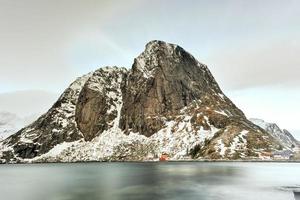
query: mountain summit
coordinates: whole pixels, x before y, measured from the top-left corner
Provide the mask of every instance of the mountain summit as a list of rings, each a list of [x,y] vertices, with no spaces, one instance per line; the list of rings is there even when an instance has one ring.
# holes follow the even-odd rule
[[[131,69],[112,67],[104,67],[79,78],[68,87],[54,105],[43,115],[32,124],[24,128],[0,143],[0,157],[3,162],[54,162],[124,160],[153,160],[163,154],[172,159],[240,159],[259,158],[266,152],[271,152],[283,146],[267,132],[258,126],[247,120],[243,112],[234,105],[231,100],[224,95],[207,66],[199,62],[190,54],[178,45],[155,40],[148,43],[144,51],[135,59]]]

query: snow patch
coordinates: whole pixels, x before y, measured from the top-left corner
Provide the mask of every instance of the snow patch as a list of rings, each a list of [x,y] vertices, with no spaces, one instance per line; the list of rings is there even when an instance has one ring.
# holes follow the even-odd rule
[[[223,110],[221,111],[214,110],[214,112],[215,112],[222,115],[229,117],[227,113],[224,111]]]
[[[217,142],[217,148],[220,153],[219,153],[223,158],[225,155],[225,153],[227,149],[225,146],[225,144],[224,144],[222,139],[219,139]]]
[[[233,138],[233,141],[230,147],[229,146],[230,152],[230,154],[232,154],[236,152],[236,150],[241,150],[245,148],[243,147],[245,147],[247,143],[246,136],[249,131],[248,130],[244,130],[239,133],[241,134],[239,134]]]

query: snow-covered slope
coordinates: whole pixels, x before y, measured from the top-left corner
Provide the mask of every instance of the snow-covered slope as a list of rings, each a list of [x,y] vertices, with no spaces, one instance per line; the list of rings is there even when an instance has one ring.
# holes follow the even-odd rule
[[[170,159],[245,159],[260,158],[262,153],[271,152],[280,148],[279,143],[267,132],[250,122],[239,108],[223,93],[206,65],[199,62],[190,54],[177,45],[159,41],[151,41],[146,45],[146,49],[135,59],[131,69],[115,67],[107,67],[101,68],[92,73],[80,77],[68,87],[58,100],[49,110],[36,121],[0,143],[0,161],[5,162],[48,162],[55,161],[60,162],[101,160],[149,160],[156,159],[162,154],[168,154]]]
[[[47,152],[56,145],[60,143],[73,141],[82,138],[82,134],[78,131],[76,122],[75,121],[75,108],[79,94],[84,84],[90,76],[92,74],[88,74],[76,79],[64,92],[48,111],[48,112],[41,116],[34,122],[28,126],[23,128],[0,143],[0,157],[7,159],[19,160],[19,158],[32,158]]]
[[[293,136],[290,132],[284,129],[279,128],[278,124],[266,122],[264,120],[255,118],[251,118],[253,119],[248,119],[252,122],[262,128],[269,133],[277,140],[282,144],[282,146],[288,149],[291,149],[299,147],[300,144],[299,143]]]

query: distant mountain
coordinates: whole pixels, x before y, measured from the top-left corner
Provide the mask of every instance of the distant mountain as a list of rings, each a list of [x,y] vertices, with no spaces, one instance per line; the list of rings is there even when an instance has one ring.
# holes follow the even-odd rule
[[[254,118],[250,119],[250,121],[255,124],[262,128],[269,133],[284,147],[288,149],[293,149],[297,147],[300,147],[300,145],[299,141],[296,140],[290,132],[284,129],[280,129],[278,125],[274,123],[264,122],[266,121],[259,119]]]
[[[20,125],[21,123],[21,119],[19,118],[14,114],[6,112],[0,112],[0,141],[6,138],[14,133],[15,133],[20,129],[22,125]]]
[[[15,133],[22,128],[27,125],[28,125],[36,119],[37,119],[37,115],[33,115],[26,117],[22,118],[18,116],[15,114],[8,112],[0,111],[0,141],[3,140],[11,135]]]
[[[155,40],[148,43],[144,51],[135,59],[131,69],[112,67],[101,68],[92,73],[82,76],[70,85],[50,109],[33,123],[0,143],[0,157],[3,162],[55,162],[125,160],[148,160],[157,159],[162,155],[170,159],[259,159],[264,152],[271,152],[282,148],[279,142],[272,137],[269,133],[248,120],[240,109],[223,93],[206,65],[199,62],[185,50],[177,45]]]

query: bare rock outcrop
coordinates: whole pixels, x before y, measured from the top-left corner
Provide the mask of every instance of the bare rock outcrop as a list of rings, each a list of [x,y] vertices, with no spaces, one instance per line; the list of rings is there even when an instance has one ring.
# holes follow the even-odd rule
[[[146,45],[146,50],[134,60],[131,73],[129,73],[125,87],[123,90],[123,98],[124,104],[122,109],[121,128],[128,132],[138,132],[146,136],[150,136],[163,127],[164,121],[164,117],[175,116],[183,108],[187,106],[194,101],[199,100],[203,101],[205,106],[220,104],[226,105],[232,114],[244,117],[243,113],[224,95],[206,65],[200,63],[191,55],[182,48],[176,45],[167,43],[160,41],[152,41]]]
[[[97,136],[100,133],[112,126],[112,121],[117,117],[117,113],[115,108],[122,103],[122,94],[120,88],[127,71],[125,68],[121,68],[113,67],[114,68],[105,67],[95,71],[85,84],[82,89],[79,96],[78,102],[76,106],[76,113],[75,117],[78,125],[79,130],[83,133],[85,140],[90,140]]]

